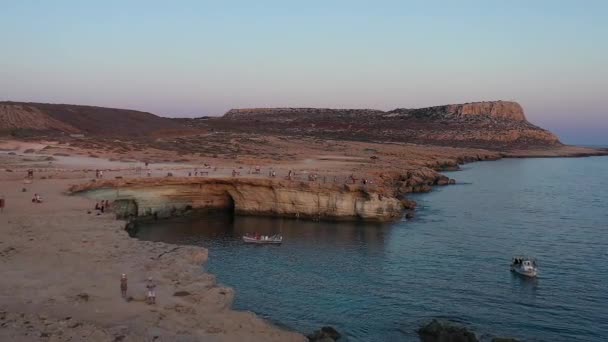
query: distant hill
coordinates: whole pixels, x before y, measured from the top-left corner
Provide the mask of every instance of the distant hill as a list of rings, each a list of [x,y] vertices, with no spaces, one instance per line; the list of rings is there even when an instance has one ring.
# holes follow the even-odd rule
[[[500,149],[505,148],[520,148],[561,145],[557,136],[528,122],[524,114],[523,108],[516,102],[500,101],[490,101],[412,109],[401,108],[390,111],[363,109],[282,108],[231,109],[219,121],[209,120],[201,121],[206,125],[247,129],[254,127],[257,132],[279,133],[289,135],[317,136],[338,139],[406,142],[426,144],[463,146]]]
[[[10,102],[0,102],[0,132],[13,134],[23,132],[31,134],[41,133],[50,134],[63,132],[68,133],[80,133],[90,135],[121,136],[140,136],[162,131],[183,129],[182,125],[170,119],[160,117],[150,113],[132,110],[119,109],[80,105]]]
[[[114,136],[129,137],[155,135],[175,135],[214,131],[317,137],[327,139],[336,139],[387,142],[398,142],[497,149],[512,149],[557,146],[561,145],[557,136],[528,122],[521,106],[517,102],[501,101],[490,101],[412,109],[403,108],[387,111],[367,109],[283,108],[266,108],[232,109],[222,117],[206,117],[190,119],[171,119],[140,111],[77,105],[9,102],[0,102],[0,134],[25,132],[31,134],[81,133],[93,136]]]

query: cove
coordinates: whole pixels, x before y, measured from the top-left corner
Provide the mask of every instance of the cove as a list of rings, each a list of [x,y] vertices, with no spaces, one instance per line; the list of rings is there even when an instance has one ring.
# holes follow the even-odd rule
[[[200,245],[210,249],[208,271],[216,275],[221,283],[234,287],[237,293],[235,309],[251,311],[279,325],[305,333],[329,324],[343,333],[347,341],[417,341],[415,330],[424,322],[436,317],[445,318],[466,324],[484,338],[508,336],[535,341],[602,341],[608,334],[608,311],[605,307],[608,279],[608,179],[608,157],[594,157],[579,159],[512,159],[466,165],[463,171],[449,174],[461,184],[436,189],[431,193],[412,196],[419,204],[416,219],[388,224],[376,224],[360,222],[320,222],[275,218],[233,216],[219,213],[195,218],[178,218],[141,225],[136,235],[140,239],[173,243]],[[515,254],[531,254],[539,260],[541,276],[535,281],[529,281],[512,275],[508,270],[509,259]],[[282,233],[285,241],[282,246],[251,246],[242,244],[240,238],[244,233],[256,231],[263,234]]]

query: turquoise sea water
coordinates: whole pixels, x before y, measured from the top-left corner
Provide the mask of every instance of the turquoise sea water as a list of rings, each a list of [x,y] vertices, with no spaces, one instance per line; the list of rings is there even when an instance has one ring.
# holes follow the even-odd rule
[[[141,239],[201,245],[210,249],[209,272],[214,273],[220,282],[237,289],[235,308],[252,311],[284,327],[306,333],[325,325],[333,326],[345,335],[346,341],[417,341],[415,330],[424,322],[436,317],[462,322],[487,340],[493,335],[515,337],[528,341],[608,341],[608,156],[574,159],[513,159],[465,165],[462,171],[449,174],[460,183],[453,186],[436,188],[433,192],[412,197],[420,204],[416,219],[385,225],[354,223],[335,223],[218,215],[192,220],[163,221],[140,228],[137,236]],[[508,269],[510,257],[517,254],[533,255],[539,260],[540,274],[537,280],[527,280],[511,274]],[[240,235],[253,231],[284,234],[284,243],[280,246],[252,246],[241,244]]]

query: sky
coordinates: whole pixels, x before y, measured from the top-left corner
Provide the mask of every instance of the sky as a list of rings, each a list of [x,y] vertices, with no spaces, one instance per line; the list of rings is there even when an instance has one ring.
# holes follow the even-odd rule
[[[313,107],[395,109],[489,100],[516,100],[523,106],[529,121],[557,133],[564,142],[574,144],[608,144],[608,112],[605,99],[608,95],[608,1],[512,0],[397,1],[317,0],[297,1],[201,1],[107,0],[102,1],[32,0],[0,0],[0,100],[82,104],[143,110],[165,116],[191,117],[222,114],[231,108],[262,107]]]

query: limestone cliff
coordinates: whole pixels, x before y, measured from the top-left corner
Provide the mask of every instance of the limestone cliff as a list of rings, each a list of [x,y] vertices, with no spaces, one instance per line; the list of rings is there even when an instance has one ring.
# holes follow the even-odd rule
[[[277,181],[264,179],[226,178],[168,178],[125,180],[109,180],[101,182],[92,182],[74,186],[69,190],[74,193],[86,191],[89,195],[101,199],[118,200],[125,213],[135,216],[151,216],[164,217],[176,215],[190,209],[206,210],[229,209],[238,214],[306,218],[312,219],[390,221],[402,216],[403,204],[397,198],[384,196],[371,187],[288,181]]]

